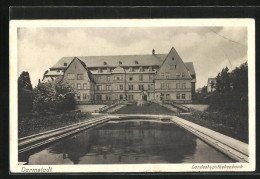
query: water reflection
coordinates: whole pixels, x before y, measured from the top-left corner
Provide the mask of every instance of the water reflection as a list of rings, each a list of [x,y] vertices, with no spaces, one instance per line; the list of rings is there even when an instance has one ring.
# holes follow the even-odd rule
[[[67,164],[72,162],[74,164],[106,164],[111,163],[115,164],[120,163],[163,163],[216,162],[230,162],[230,159],[210,147],[190,133],[172,123],[144,121],[136,121],[110,122],[102,126],[89,130],[56,143],[38,153],[31,155],[28,160],[30,164]],[[210,155],[205,156],[205,152]]]

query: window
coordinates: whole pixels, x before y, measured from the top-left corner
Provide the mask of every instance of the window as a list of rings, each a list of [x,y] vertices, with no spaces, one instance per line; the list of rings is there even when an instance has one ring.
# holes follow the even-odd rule
[[[68,79],[70,80],[74,80],[75,77],[74,74],[70,73],[68,73]]]
[[[129,70],[130,72],[134,72],[134,68],[132,67],[130,67]]]
[[[98,85],[96,86],[97,90],[97,91],[102,90],[102,85]]]
[[[165,89],[165,83],[161,83],[161,89]]]
[[[164,78],[164,73],[161,73],[161,77]]]
[[[77,80],[83,80],[83,74],[77,74]]]
[[[169,89],[169,85],[170,84],[166,83],[166,89]]]
[[[98,73],[102,73],[102,69],[100,68],[98,68]]]
[[[83,99],[87,100],[85,99],[87,99],[87,94],[83,94]]]
[[[148,84],[148,90],[152,90],[153,88],[153,84]]]
[[[152,67],[147,68],[150,70],[148,71],[152,71],[153,70]]]
[[[111,72],[111,69],[109,68],[107,68],[107,72]]]
[[[97,76],[97,82],[100,82],[101,80],[101,76]]]
[[[133,90],[133,85],[129,85],[128,87],[130,88],[127,89],[132,90]]]
[[[182,99],[185,99],[186,98],[185,94],[182,94]]]
[[[182,72],[182,78],[185,78],[185,72]]]
[[[77,89],[81,89],[81,84],[79,82],[77,85]]]
[[[139,81],[143,81],[143,75],[139,75]]]
[[[123,85],[119,85],[119,89],[122,90],[123,90]]]
[[[104,62],[104,65],[107,65],[107,62]]]
[[[110,90],[111,85],[110,87],[110,85],[106,85],[106,90]]]
[[[120,80],[120,76],[117,76],[116,79],[117,80],[119,81]]]
[[[143,85],[139,85],[139,90],[144,90],[144,86]]]
[[[170,99],[170,94],[166,94],[166,99]]]
[[[153,75],[149,75],[149,80],[153,80]]]
[[[166,75],[166,79],[169,79],[169,75]]]
[[[110,76],[107,76],[107,80],[109,83],[110,79]]]
[[[110,100],[110,96],[108,95],[106,95],[106,100]]]
[[[78,100],[82,99],[81,98],[80,94],[78,94],[77,97]]]
[[[129,78],[129,81],[132,81],[133,79],[133,77],[131,75]]]
[[[128,95],[128,99],[131,100],[135,99],[134,98],[133,95]]]
[[[96,96],[97,100],[102,100],[102,95],[98,95]]]
[[[72,82],[71,86],[74,90],[75,87],[75,84],[73,83]]]
[[[67,66],[67,63],[64,63],[64,66]]]
[[[143,67],[139,67],[139,71],[142,72],[144,71]]]
[[[180,99],[180,94],[178,92],[176,95],[176,99]]]
[[[136,59],[135,64],[138,64],[138,61]]]
[[[120,62],[119,60],[119,64],[122,64],[121,60]]]
[[[177,78],[180,78],[180,73],[176,73]]]
[[[186,83],[182,83],[182,88],[185,89],[186,87]]]
[[[87,89],[87,83],[84,83],[83,85],[83,89]]]
[[[177,89],[180,89],[180,83],[177,83],[176,86]]]
[[[175,65],[175,70],[177,66],[178,65]]]
[[[172,57],[172,61],[174,61],[174,57]]]
[[[121,93],[119,98],[121,99],[119,100],[123,100],[123,95]]]

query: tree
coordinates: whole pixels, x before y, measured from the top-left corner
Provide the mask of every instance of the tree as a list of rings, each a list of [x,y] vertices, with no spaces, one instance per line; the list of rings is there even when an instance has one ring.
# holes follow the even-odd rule
[[[202,94],[206,94],[207,92],[207,86],[203,86],[201,90],[201,92]]]
[[[33,107],[35,111],[40,112],[46,112],[46,111],[59,113],[64,111],[69,110],[75,109],[75,98],[74,98],[76,93],[72,87],[67,83],[62,81],[53,81],[55,82],[51,82],[39,83],[37,86],[34,90],[35,98],[33,102]]]
[[[32,108],[33,101],[34,97],[32,89],[32,85],[30,79],[29,73],[24,71],[23,71],[19,77],[18,80],[18,112],[19,114],[23,114],[26,113],[31,112]]]
[[[222,69],[222,71],[217,75],[216,80],[216,93],[215,93],[211,96],[210,109],[215,110],[228,112],[226,113],[236,113],[245,116],[248,114],[248,69],[247,62],[242,64],[231,72],[229,74],[228,70],[229,71],[227,67]]]
[[[21,88],[25,89],[32,90],[32,86],[29,74],[28,72],[23,71],[19,77],[18,80],[18,88],[22,89]]]
[[[225,68],[224,67],[220,73],[219,72],[216,78],[216,88],[217,92],[218,92],[222,93],[230,90],[231,89],[230,86],[230,75],[228,71],[230,70],[226,67]]]

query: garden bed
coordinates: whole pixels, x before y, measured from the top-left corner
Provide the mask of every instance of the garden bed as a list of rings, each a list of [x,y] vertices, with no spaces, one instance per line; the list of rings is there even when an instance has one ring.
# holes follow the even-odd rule
[[[19,138],[50,130],[62,127],[80,122],[84,121],[93,117],[90,113],[86,113],[75,111],[71,112],[59,114],[53,114],[41,115],[43,114],[27,115],[19,116],[18,119],[18,136]]]
[[[246,143],[248,143],[248,119],[247,117],[243,117],[235,114],[225,114],[221,112],[204,112],[192,110],[190,115],[183,115],[179,114],[178,116],[182,118],[195,123],[202,126],[231,137]]]

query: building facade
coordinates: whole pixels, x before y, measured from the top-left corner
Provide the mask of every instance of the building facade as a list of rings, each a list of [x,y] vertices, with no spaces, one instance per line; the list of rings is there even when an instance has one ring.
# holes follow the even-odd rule
[[[168,54],[155,54],[154,49],[151,55],[134,55],[112,56],[97,56],[75,57],[64,57],[57,62],[50,70],[45,72],[42,82],[56,79],[57,77],[70,83],[77,91],[76,99],[79,104],[96,103],[111,103],[117,101],[136,101],[140,100],[155,101],[172,101],[178,103],[190,103],[192,100],[192,95],[195,91],[196,75],[193,64],[192,62],[184,63],[174,48],[172,48]]]

